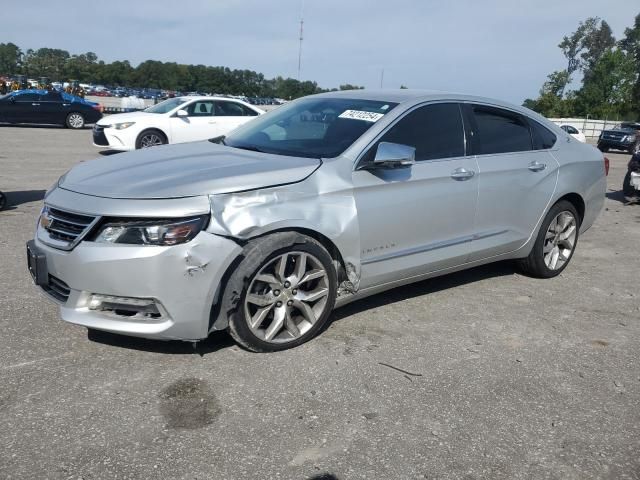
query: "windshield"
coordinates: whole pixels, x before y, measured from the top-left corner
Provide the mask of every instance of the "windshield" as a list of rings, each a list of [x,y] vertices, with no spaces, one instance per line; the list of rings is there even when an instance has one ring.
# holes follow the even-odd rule
[[[278,108],[266,115],[258,117],[236,130],[224,139],[224,144],[233,147],[283,155],[316,158],[331,158],[340,155],[377,121],[394,108],[398,103],[357,99],[312,97],[295,101]]]
[[[187,99],[180,97],[172,98],[163,101],[144,110],[144,112],[151,113],[155,113],[160,114],[167,113],[188,101]]]

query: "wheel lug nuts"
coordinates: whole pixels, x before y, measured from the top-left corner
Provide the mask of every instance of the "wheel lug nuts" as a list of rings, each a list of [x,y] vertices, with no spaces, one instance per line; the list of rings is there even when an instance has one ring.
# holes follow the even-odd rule
[[[293,305],[293,301],[291,300],[290,299],[287,303],[287,306],[291,306]]]
[[[289,288],[290,286],[290,282],[286,281],[284,284],[284,286],[285,288]]]
[[[274,296],[279,296],[281,292],[279,291],[281,290],[274,290],[273,292]]]
[[[283,305],[281,301],[278,301],[276,304],[277,307],[281,307]]]
[[[297,293],[297,289],[293,289],[292,292],[293,295],[296,295]]]

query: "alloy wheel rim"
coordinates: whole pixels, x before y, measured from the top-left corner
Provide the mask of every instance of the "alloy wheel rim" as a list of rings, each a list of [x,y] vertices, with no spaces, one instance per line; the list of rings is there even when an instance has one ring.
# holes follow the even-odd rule
[[[546,233],[543,249],[543,255],[546,266],[551,270],[557,270],[561,268],[568,262],[575,247],[577,232],[577,224],[575,216],[570,211],[563,211],[558,214],[550,224]]]
[[[148,134],[143,136],[141,142],[142,148],[146,148],[154,146],[161,145],[162,144],[162,140],[158,135],[154,134]]]
[[[70,125],[74,128],[81,128],[83,125],[83,119],[80,115],[76,114],[72,114],[69,119],[69,121]]]
[[[244,302],[245,319],[252,333],[261,340],[271,343],[285,343],[293,341],[307,333],[323,315],[329,302],[329,280],[328,275],[321,262],[312,254],[305,252],[289,252],[276,257],[263,266],[251,281]]]

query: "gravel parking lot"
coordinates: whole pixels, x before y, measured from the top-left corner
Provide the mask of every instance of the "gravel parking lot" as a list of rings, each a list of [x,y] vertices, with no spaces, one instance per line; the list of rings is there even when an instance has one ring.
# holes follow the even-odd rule
[[[450,478],[531,479],[640,478],[640,293],[638,289],[640,206],[622,206],[621,185],[629,155],[609,153],[612,164],[605,208],[595,225],[582,237],[570,267],[553,280],[536,280],[518,274],[507,262],[406,286],[335,311],[333,324],[320,337],[296,349],[275,354],[253,354],[236,347],[225,333],[216,334],[193,350],[192,344],[151,342],[103,334],[89,336],[85,329],[61,322],[55,306],[38,294],[25,268],[25,242],[31,238],[45,190],[74,163],[97,156],[89,130],[0,126],[0,190],[6,191],[13,206],[0,214],[0,478],[101,479],[415,479]]]

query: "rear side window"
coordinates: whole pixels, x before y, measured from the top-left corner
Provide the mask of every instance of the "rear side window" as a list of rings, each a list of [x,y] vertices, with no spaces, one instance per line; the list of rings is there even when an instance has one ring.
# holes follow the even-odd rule
[[[216,102],[215,116],[257,116],[257,112],[241,104],[233,102]]]
[[[528,151],[532,150],[532,140],[529,126],[523,116],[513,112],[493,107],[474,105],[473,109],[476,125],[476,129],[478,144],[478,154],[495,154],[513,152]]]
[[[22,93],[14,96],[15,100],[21,102],[33,102],[38,101],[40,97],[38,94],[30,93]]]
[[[557,138],[555,134],[548,129],[537,122],[533,120],[529,119],[529,124],[530,122],[534,150],[550,149],[555,145]],[[573,129],[577,134],[578,132],[574,127],[568,127]],[[573,132],[568,130],[568,133],[575,133]]]
[[[443,103],[424,106],[412,111],[399,121],[381,138],[379,142],[388,142],[409,145],[416,148],[416,161],[464,156],[464,130],[461,113],[458,104],[448,103]]]

